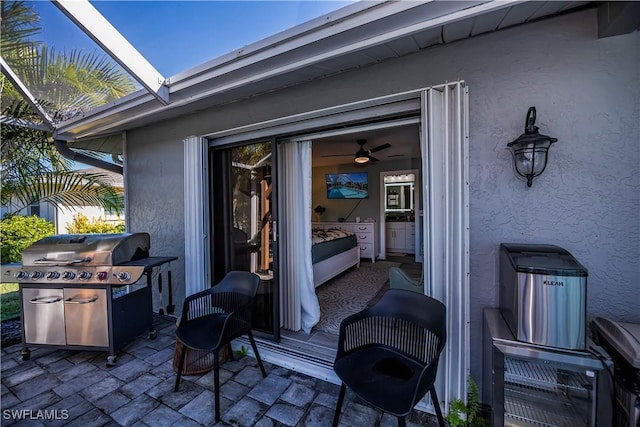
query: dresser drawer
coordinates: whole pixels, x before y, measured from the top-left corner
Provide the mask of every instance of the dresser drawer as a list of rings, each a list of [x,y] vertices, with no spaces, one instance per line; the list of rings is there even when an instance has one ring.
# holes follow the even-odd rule
[[[360,252],[360,257],[363,258],[372,258],[373,256],[373,244],[371,243],[365,243],[363,244],[359,244]]]
[[[356,224],[351,224],[353,227],[353,231],[357,233],[372,233],[374,229],[374,223],[354,223]]]
[[[373,243],[373,233],[369,233],[357,232],[355,233],[358,243],[362,244],[363,243]]]

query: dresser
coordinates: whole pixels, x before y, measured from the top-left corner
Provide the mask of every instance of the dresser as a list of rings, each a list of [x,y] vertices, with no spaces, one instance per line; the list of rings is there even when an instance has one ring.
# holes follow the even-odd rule
[[[335,228],[353,232],[356,236],[360,250],[360,258],[370,258],[372,263],[375,263],[376,254],[377,234],[376,223],[368,223],[362,222],[358,223],[354,222],[316,222],[312,223],[312,228],[319,228],[324,229]]]

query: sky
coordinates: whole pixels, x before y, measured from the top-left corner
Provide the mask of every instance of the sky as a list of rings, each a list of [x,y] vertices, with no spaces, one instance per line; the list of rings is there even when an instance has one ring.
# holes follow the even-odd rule
[[[333,0],[313,1],[238,1],[214,1],[210,0],[192,1],[124,1],[90,1],[138,51],[166,78],[264,38],[345,6],[354,2]],[[59,51],[81,49],[90,51],[99,50],[98,46],[78,28],[56,7],[48,1],[32,2],[39,13],[43,30],[39,39]]]

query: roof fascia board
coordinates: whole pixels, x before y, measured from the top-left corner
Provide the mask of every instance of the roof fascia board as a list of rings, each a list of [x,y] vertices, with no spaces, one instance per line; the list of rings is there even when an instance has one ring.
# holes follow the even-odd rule
[[[142,117],[141,115],[127,116],[121,120],[108,122],[108,124],[98,125],[98,123],[106,120],[110,117],[116,115],[122,115],[128,110],[143,105],[149,105],[156,108],[149,109],[151,115],[164,109],[156,103],[154,97],[145,91],[139,91],[120,99],[115,105],[111,104],[98,107],[91,111],[89,116],[79,116],[69,120],[63,124],[59,124],[55,132],[55,138],[73,140],[92,136],[106,129],[114,127],[134,119]],[[111,130],[110,133],[118,133]]]
[[[491,12],[500,9],[510,7],[516,4],[526,2],[523,0],[492,0],[445,15],[425,20],[418,23],[367,39],[348,43],[331,51],[324,51],[314,55],[311,51],[309,56],[298,61],[272,68],[261,73],[241,77],[238,69],[234,71],[239,74],[239,78],[231,82],[214,87],[208,90],[204,90],[196,94],[191,94],[181,98],[179,90],[178,92],[172,84],[171,89],[172,103],[168,106],[150,105],[146,111],[133,115],[129,115],[108,125],[104,125],[90,129],[92,134],[138,119],[147,117],[167,108],[176,108],[220,93],[229,91],[249,83],[253,83],[326,60],[394,40],[413,33],[425,30],[449,23]],[[97,120],[93,111],[82,118],[78,118],[78,122],[71,126],[60,127],[61,131],[71,131],[75,128],[85,125],[89,126],[92,121]],[[127,107],[117,101],[99,115],[103,117],[109,114],[116,114],[126,111]],[[180,87],[185,90],[196,83],[192,82],[186,83]],[[219,68],[218,74],[227,74]],[[90,135],[83,133],[81,137]],[[397,2],[401,3],[415,3],[413,2]],[[198,78],[195,82],[201,82]]]
[[[73,22],[105,51],[152,95],[164,105],[169,105],[169,92],[164,78],[146,59],[143,55],[139,53],[119,31],[90,4],[88,0],[52,0],[53,4],[57,7]]]
[[[221,75],[236,71],[242,68],[313,43],[331,36],[339,34],[386,17],[420,6],[423,2],[403,1],[402,2],[380,3],[373,7],[350,16],[335,18],[327,14],[325,22],[312,28],[300,30],[299,26],[284,32],[272,40],[266,39],[260,42],[235,51],[223,57],[204,65],[202,70],[188,74],[181,78],[171,78],[170,87],[172,92],[206,81]]]
[[[399,29],[360,41],[347,42],[342,46],[310,56],[295,62],[286,64],[266,70],[260,73],[250,75],[199,93],[188,98],[190,102],[214,95],[221,92],[226,92],[247,84],[254,83],[308,66],[333,58],[352,53],[374,46],[398,39],[410,34],[478,15],[482,13],[486,13],[522,2],[522,0],[501,0],[497,2],[485,3],[447,15],[430,19]],[[178,99],[172,106],[180,105],[181,101]],[[227,74],[226,70],[218,74]],[[413,2],[401,2],[405,3],[415,3]],[[209,79],[216,77],[212,75]],[[195,84],[202,82],[198,80]]]
[[[278,33],[252,43],[211,60],[179,73],[169,78],[167,82],[174,83],[179,82],[193,77],[209,71],[214,68],[232,61],[241,56],[245,57],[268,48],[272,48],[276,45],[284,43],[296,37],[310,32],[325,25],[334,25],[348,17],[374,7],[380,7],[383,3],[378,2],[360,1],[324,15]]]
[[[31,106],[39,117],[43,120],[48,131],[53,131],[54,127],[53,120],[40,104],[36,98],[22,82],[19,77],[15,74],[10,66],[6,62],[3,57],[0,56],[0,65],[2,69],[2,73],[9,79],[16,89]]]

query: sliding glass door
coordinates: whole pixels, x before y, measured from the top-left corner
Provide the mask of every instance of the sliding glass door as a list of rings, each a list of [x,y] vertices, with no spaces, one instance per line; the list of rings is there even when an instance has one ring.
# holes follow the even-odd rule
[[[235,270],[249,271],[260,276],[261,280],[256,299],[256,306],[253,317],[255,330],[273,339],[279,339],[279,300],[277,267],[278,249],[275,194],[274,165],[274,153],[271,140],[226,148],[212,149],[210,154],[211,188],[212,272],[213,280],[216,284],[228,271]]]

